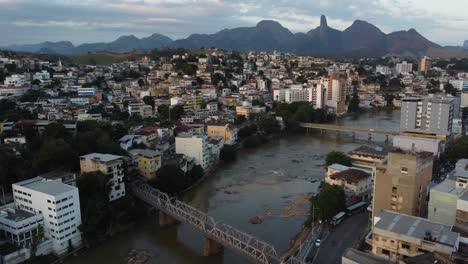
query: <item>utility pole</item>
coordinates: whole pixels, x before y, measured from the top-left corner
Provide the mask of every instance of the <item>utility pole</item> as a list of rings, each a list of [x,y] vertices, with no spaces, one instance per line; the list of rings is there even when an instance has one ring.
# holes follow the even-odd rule
[[[315,210],[321,209],[319,208],[315,208],[313,204],[312,206],[312,210],[313,222],[315,225]]]

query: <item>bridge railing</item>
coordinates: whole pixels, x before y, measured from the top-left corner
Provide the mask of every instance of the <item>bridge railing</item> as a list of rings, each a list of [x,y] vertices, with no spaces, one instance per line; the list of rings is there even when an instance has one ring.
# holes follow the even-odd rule
[[[132,184],[131,189],[137,197],[165,212],[181,222],[187,223],[197,228],[208,236],[250,258],[260,263],[279,263],[280,261],[275,248],[270,244],[260,240],[253,236],[241,231],[230,225],[217,222],[210,216],[203,212],[181,201],[171,198],[166,194],[146,184]]]

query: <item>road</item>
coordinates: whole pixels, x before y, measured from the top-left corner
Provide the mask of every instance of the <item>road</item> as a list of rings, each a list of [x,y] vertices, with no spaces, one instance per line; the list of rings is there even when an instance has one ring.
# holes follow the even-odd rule
[[[341,258],[347,248],[356,247],[359,240],[367,234],[368,230],[368,221],[369,213],[366,211],[350,217],[344,220],[337,226],[331,229],[329,235],[327,231],[322,231],[322,242],[319,248],[314,246],[309,255],[308,260],[314,259],[314,264],[330,264],[341,263]]]

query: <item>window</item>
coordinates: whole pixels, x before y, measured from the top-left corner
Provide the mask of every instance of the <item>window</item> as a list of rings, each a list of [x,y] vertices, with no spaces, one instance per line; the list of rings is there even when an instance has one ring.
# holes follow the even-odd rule
[[[404,249],[408,250],[412,247],[410,245],[406,244],[401,243],[403,244],[400,246]]]
[[[407,174],[408,172],[408,168],[406,167],[402,167],[401,169],[401,173]]]
[[[382,249],[382,254],[389,256],[390,255],[390,251],[385,249]]]
[[[392,187],[392,192],[395,193],[397,192],[397,187]]]

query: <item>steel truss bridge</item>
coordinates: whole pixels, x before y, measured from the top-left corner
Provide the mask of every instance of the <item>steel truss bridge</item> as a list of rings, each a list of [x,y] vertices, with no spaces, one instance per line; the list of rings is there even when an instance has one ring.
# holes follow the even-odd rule
[[[135,183],[131,185],[131,190],[135,196],[176,220],[190,225],[202,233],[206,238],[210,239],[223,246],[231,249],[243,256],[256,263],[269,264],[304,264],[306,263],[294,257],[282,257],[278,256],[277,252],[273,245],[260,240],[253,236],[241,231],[230,225],[219,222],[216,222],[214,218],[199,210],[185,203],[170,197],[166,194],[144,183]]]

